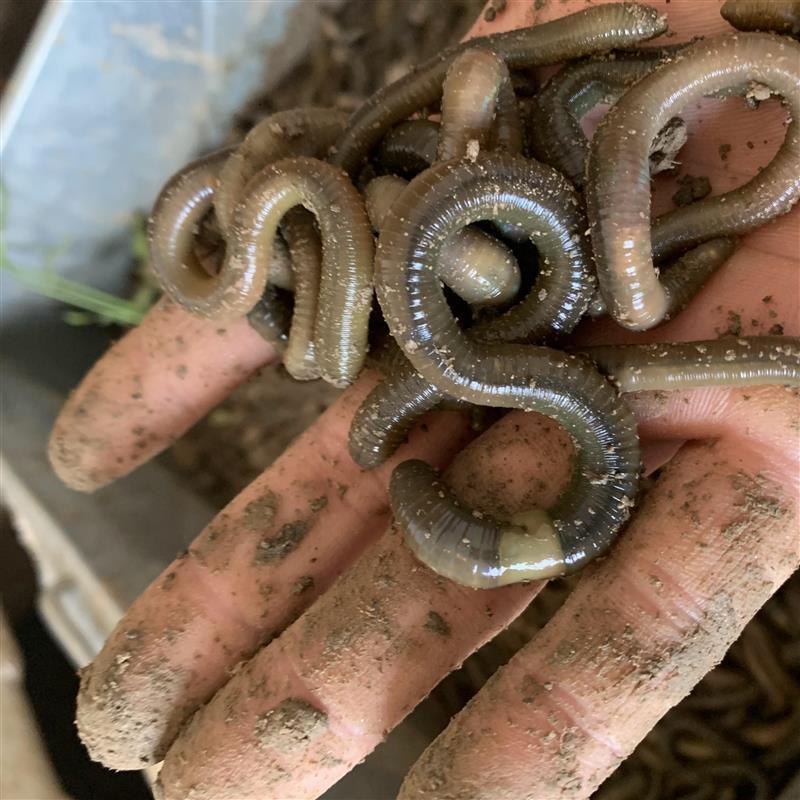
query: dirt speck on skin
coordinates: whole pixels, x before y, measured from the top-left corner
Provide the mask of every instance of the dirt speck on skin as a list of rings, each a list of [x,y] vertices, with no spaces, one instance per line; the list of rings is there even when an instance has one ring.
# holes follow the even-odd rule
[[[719,145],[718,151],[720,159],[723,161],[727,161],[729,157],[730,153],[732,149],[732,144],[724,143]]]
[[[301,519],[283,525],[275,535],[263,539],[258,543],[254,559],[256,564],[270,563],[281,560],[296,549],[307,533],[310,527],[309,521]]]
[[[279,498],[273,491],[268,491],[263,496],[254,500],[247,504],[243,511],[242,517],[245,524],[249,529],[255,531],[262,530],[267,527],[273,522],[279,503]]]
[[[707,176],[699,176],[697,177],[687,174],[678,179],[677,183],[680,187],[672,197],[672,201],[676,206],[680,207],[688,205],[707,196],[711,193],[711,185]]]
[[[328,724],[327,715],[303,699],[297,698],[287,698],[274,708],[257,717],[254,728],[254,735],[260,748],[270,748],[285,752],[290,752],[298,747],[304,746],[326,729]]]
[[[311,500],[310,505],[311,510],[316,513],[327,507],[328,503],[328,498],[324,495]]]
[[[494,21],[500,13],[504,11],[507,5],[507,0],[490,0],[484,12],[483,19],[488,22]]]
[[[305,575],[307,576],[302,576],[295,581],[292,590],[293,594],[300,595],[313,588],[315,583],[313,576]]]
[[[449,637],[451,634],[451,629],[449,625],[440,614],[435,611],[431,610],[428,613],[425,623],[425,628],[437,635],[444,637]]]

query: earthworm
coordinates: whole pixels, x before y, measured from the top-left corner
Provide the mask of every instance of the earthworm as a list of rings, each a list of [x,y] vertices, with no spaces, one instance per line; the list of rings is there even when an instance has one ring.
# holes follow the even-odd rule
[[[318,310],[318,299],[321,277],[322,245],[311,214],[303,208],[293,208],[284,217],[281,223],[281,231],[286,239],[294,273],[294,298],[291,321],[286,349],[283,358],[283,363],[288,373],[297,380],[312,380],[320,377],[315,354],[315,326]]]
[[[497,111],[498,99],[502,84],[510,89],[510,79],[508,69],[502,59],[492,52],[477,46],[458,53],[448,68],[443,84],[437,160],[442,161],[465,157],[472,142],[481,150],[487,147]]]
[[[467,303],[478,306],[504,305],[511,301],[518,293],[520,286],[520,271],[515,257],[504,243],[474,226],[470,226],[454,233],[441,253],[438,269],[441,279]],[[401,178],[387,175],[376,178],[367,185],[365,192],[366,207],[373,229],[380,231],[383,220],[394,202],[408,183]]]
[[[515,153],[521,152],[523,142],[522,127],[508,69],[502,59],[491,51],[476,47],[462,51],[454,57],[447,71],[442,89],[441,114],[437,159],[441,161],[466,156],[473,147],[476,153],[488,147]]]
[[[654,238],[667,244],[667,251],[684,250],[708,237],[746,232],[789,210],[800,196],[800,44],[769,34],[752,33],[709,38],[689,46],[672,60],[634,85],[601,122],[590,146],[586,198],[600,289],[613,317],[623,326],[634,330],[647,329],[663,321],[668,301],[653,266],[653,259],[666,254],[651,250]],[[665,214],[654,223],[651,237],[648,153],[654,135],[678,110],[708,94],[751,81],[765,85],[785,99],[793,116],[779,152],[762,172],[738,189]]]
[[[650,7],[633,3],[620,3],[590,8],[541,25],[477,38],[445,50],[399,80],[373,94],[352,117],[331,159],[351,174],[355,172],[390,127],[425,107],[436,103],[441,96],[443,80],[454,57],[467,49],[478,47],[492,51],[504,60],[509,69],[547,65],[614,49],[627,47],[660,34],[666,30],[666,18]]]
[[[412,549],[426,564],[456,581],[480,588],[573,571],[608,547],[629,513],[638,484],[638,445],[633,418],[610,385],[589,362],[545,347],[474,342],[460,329],[445,299],[435,271],[438,255],[451,232],[487,217],[525,226],[539,246],[547,280],[558,300],[553,309],[546,291],[540,305],[548,307],[544,329],[570,328],[585,310],[591,283],[586,265],[581,208],[574,190],[560,174],[542,164],[507,155],[490,154],[474,162],[440,163],[415,178],[392,206],[379,239],[376,267],[379,300],[391,332],[421,376],[444,393],[473,404],[536,410],[560,422],[578,444],[573,481],[550,513],[534,508],[506,524],[474,516],[437,482],[429,465],[406,461],[393,472],[390,488],[391,505]]]
[[[800,0],[727,0],[722,7],[720,15],[734,27],[743,31],[769,31],[796,36],[800,35]]]
[[[578,62],[566,66],[550,79],[528,105],[528,142],[532,155],[562,172],[580,189],[584,183],[585,165],[589,142],[581,127],[580,120],[598,104],[616,102],[631,85],[654,70],[665,57],[663,50],[631,55],[620,53],[611,58]],[[673,156],[686,140],[685,124],[680,127],[673,123],[665,153],[665,144],[656,140],[668,138],[658,136],[651,147],[651,174],[671,167]]]
[[[155,203],[148,222],[148,234],[151,263],[164,291],[177,302],[192,310],[193,297],[206,291],[222,262],[221,258],[213,271],[198,257],[199,243],[198,228],[213,210],[220,171],[235,149],[229,147],[214,152],[189,163],[166,182]],[[274,240],[269,269],[270,282],[283,289],[293,289],[291,260],[286,244],[279,235]],[[224,241],[220,239],[213,247],[224,253]]]
[[[236,207],[242,198],[248,181],[261,169],[271,163],[288,157],[299,156],[325,157],[345,128],[347,116],[340,111],[323,108],[300,108],[275,113],[258,123],[233,151],[220,171],[218,188],[214,200],[214,206],[222,231],[227,233],[233,224]]]
[[[664,320],[671,319],[685,308],[719,267],[732,255],[736,248],[736,240],[730,237],[720,237],[700,244],[676,260],[661,268],[660,281],[665,293],[667,301]],[[589,306],[588,315],[594,317],[602,316],[607,313],[607,307],[601,293],[596,291]]]
[[[320,229],[323,262],[314,331],[316,358],[321,375],[332,384],[343,385],[354,380],[363,363],[367,339],[367,328],[372,296],[371,283],[373,239],[361,197],[340,169],[306,156],[276,162],[266,167],[249,183],[247,193],[237,210],[224,263],[217,276],[200,275],[191,270],[193,296],[184,299],[184,304],[200,315],[218,318],[237,316],[248,312],[261,297],[267,284],[270,259],[264,253],[270,251],[281,218],[292,207],[302,205],[314,214]]]
[[[376,151],[375,161],[381,171],[410,178],[435,163],[439,137],[439,124],[431,120],[421,119],[414,119],[401,122],[386,133]]]
[[[292,316],[293,302],[291,294],[287,291],[280,288],[270,282],[266,286],[262,295],[254,306],[247,314],[248,323],[255,330],[281,354],[285,353],[287,346]]]
[[[654,390],[669,390],[723,386],[751,386],[780,383],[794,386],[800,383],[800,340],[789,337],[765,336],[734,340],[728,339],[669,344],[596,346],[581,349],[580,353],[593,361],[621,393]],[[409,363],[395,363],[386,373],[387,377],[371,391],[356,413],[350,431],[349,446],[352,458],[363,468],[372,468],[382,463],[392,455],[422,415],[438,407],[445,397],[422,378]]]
[[[682,389],[720,386],[737,387],[770,384],[800,385],[800,337],[761,336],[749,338],[728,338],[672,344],[619,345],[582,348],[581,352],[598,365],[600,371],[607,375],[621,392]]]
[[[211,210],[220,169],[232,152],[232,148],[224,148],[190,162],[166,182],[155,201],[148,223],[148,237],[150,258],[153,269],[165,293],[177,302],[192,310],[192,301],[195,296],[203,293],[208,285],[213,283],[213,277],[198,259],[194,249],[195,234],[202,221]]]

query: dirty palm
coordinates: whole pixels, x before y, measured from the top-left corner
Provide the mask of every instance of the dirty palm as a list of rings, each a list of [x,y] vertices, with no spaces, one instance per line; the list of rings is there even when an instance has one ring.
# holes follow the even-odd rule
[[[317,797],[368,754],[443,677],[522,612],[550,577],[576,571],[597,556],[559,612],[480,692],[425,752],[404,781],[401,797],[587,797],[656,723],[721,657],[753,614],[798,566],[798,382],[797,199],[800,194],[800,46],[796,41],[797,3],[674,2],[664,5],[512,2],[483,16],[467,43],[450,48],[372,97],[348,119],[320,108],[281,112],[257,125],[242,144],[195,161],[168,181],[151,215],[151,257],[167,297],[96,365],[63,408],[50,441],[53,465],[68,485],[88,491],[122,476],[165,447],[258,368],[279,358],[297,379],[319,378],[351,388],[281,457],[238,496],[132,606],[82,680],[77,725],[93,757],[118,770],[164,761],[157,788],[163,798]],[[707,174],[714,193],[671,211],[649,174],[676,161]],[[602,79],[585,96],[533,86],[531,70],[578,59]],[[744,321],[734,337],[716,338],[732,307]],[[605,101],[614,103],[590,140],[573,120],[593,127]],[[640,474],[664,467],[652,489],[640,492]],[[491,426],[475,407],[511,410]],[[604,75],[604,65],[633,59],[635,66]],[[548,90],[559,109],[542,113]]]

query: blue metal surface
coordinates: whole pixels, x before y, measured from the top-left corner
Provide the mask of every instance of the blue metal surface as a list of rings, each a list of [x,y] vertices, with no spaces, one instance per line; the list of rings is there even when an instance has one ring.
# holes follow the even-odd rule
[[[282,39],[298,0],[49,0],[0,108],[0,154],[5,206],[5,239],[9,260],[23,266],[40,266],[48,257],[57,273],[115,292],[121,287],[129,260],[129,224],[134,210],[147,210],[164,179],[198,151],[220,140],[233,114],[264,78],[267,52]],[[0,272],[0,290],[4,323],[45,303]]]

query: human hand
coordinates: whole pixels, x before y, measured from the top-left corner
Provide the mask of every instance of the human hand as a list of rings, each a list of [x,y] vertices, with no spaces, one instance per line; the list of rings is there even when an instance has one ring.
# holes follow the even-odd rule
[[[393,464],[415,456],[444,466],[471,436],[461,416],[439,413],[383,468],[365,474],[348,459],[346,441],[350,417],[376,378],[367,375],[229,506],[135,603],[83,677],[78,715],[81,734],[94,757],[115,768],[132,769],[166,758],[161,780],[164,797],[315,797],[351,768],[449,671],[524,609],[543,584],[474,592],[444,580],[417,563],[388,524],[386,485]],[[717,662],[751,616],[798,565],[798,407],[795,395],[778,386],[745,390],[717,389],[629,396],[650,469],[674,455],[609,557],[587,569],[562,610],[472,702],[416,765],[404,786],[404,797],[586,797],[661,717]],[[90,489],[122,475],[164,447],[275,353],[241,322],[224,327],[195,319],[164,302],[95,367],[63,410],[54,430],[51,457],[60,475],[76,488]],[[743,335],[765,333],[777,323],[791,336],[798,333],[798,211],[745,238],[738,251],[677,320],[637,337],[607,322],[591,324],[580,333],[594,342],[710,339],[739,319]],[[512,413],[463,450],[448,475],[457,492],[478,507],[508,513],[554,500],[568,472],[564,435],[538,415]],[[782,115],[774,102],[753,113],[734,103],[708,102],[687,112],[691,140],[680,156],[686,172],[707,175],[718,193],[740,183],[769,161],[783,136]],[[673,0],[666,9],[675,38],[727,30],[716,4]],[[573,11],[584,4],[511,2],[491,26],[481,21],[474,34],[515,27]],[[720,144],[733,145],[727,161],[719,159]]]

